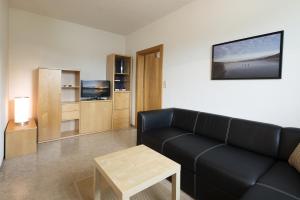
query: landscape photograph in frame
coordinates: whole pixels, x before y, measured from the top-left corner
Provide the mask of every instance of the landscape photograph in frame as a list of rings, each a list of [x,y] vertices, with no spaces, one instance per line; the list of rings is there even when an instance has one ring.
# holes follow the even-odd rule
[[[281,79],[282,63],[282,59],[283,39],[284,31],[280,31],[276,32],[257,36],[239,40],[213,45],[212,50],[212,74],[211,76],[212,80],[241,79]]]

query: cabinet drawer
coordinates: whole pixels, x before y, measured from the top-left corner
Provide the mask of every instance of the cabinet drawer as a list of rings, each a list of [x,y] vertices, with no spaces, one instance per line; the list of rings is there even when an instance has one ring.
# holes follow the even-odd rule
[[[130,115],[129,109],[126,109],[122,110],[114,110],[113,114],[113,118],[116,119],[129,119]]]
[[[113,127],[114,129],[118,129],[129,128],[130,126],[129,118],[125,118],[121,119],[113,119]]]
[[[65,103],[63,104],[62,105],[62,112],[79,111],[79,107],[80,107],[79,103]]]
[[[69,111],[67,112],[62,112],[62,121],[74,120],[79,119],[80,114],[79,111]]]

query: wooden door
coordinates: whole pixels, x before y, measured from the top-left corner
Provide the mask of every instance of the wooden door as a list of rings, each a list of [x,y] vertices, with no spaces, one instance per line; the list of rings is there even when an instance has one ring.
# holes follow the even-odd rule
[[[137,52],[136,76],[136,118],[138,112],[150,110],[161,109],[162,105],[162,78],[163,48],[163,44],[158,46],[154,47],[144,50]]]
[[[49,140],[56,139],[60,137],[61,113],[61,70],[43,69],[39,69],[38,90],[38,141],[41,142]]]
[[[161,107],[161,92],[162,88],[161,77],[161,73],[160,58],[159,53],[155,52],[155,53],[146,54],[145,56],[144,73],[144,86],[143,97],[144,101],[143,106],[143,111],[153,110],[162,108]]]

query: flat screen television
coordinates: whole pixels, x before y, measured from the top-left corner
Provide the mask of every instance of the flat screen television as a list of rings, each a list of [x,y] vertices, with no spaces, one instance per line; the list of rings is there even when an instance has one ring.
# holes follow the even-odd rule
[[[84,99],[90,100],[91,99],[108,99],[110,96],[110,81],[104,80],[82,80],[81,83],[81,98]]]

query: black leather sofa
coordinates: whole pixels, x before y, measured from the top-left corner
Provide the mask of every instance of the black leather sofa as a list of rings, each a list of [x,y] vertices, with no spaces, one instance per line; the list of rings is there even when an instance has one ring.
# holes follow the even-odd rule
[[[194,198],[204,200],[234,200],[238,199],[247,200],[300,200],[300,175],[294,168],[290,167],[287,161],[291,153],[300,141],[300,129],[290,128],[284,128],[274,125],[234,118],[212,114],[182,109],[173,108],[167,109],[143,112],[138,113],[137,136],[137,144],[144,144],[177,162],[181,164],[182,168],[181,173],[181,189]]]

